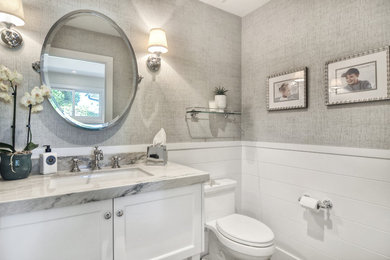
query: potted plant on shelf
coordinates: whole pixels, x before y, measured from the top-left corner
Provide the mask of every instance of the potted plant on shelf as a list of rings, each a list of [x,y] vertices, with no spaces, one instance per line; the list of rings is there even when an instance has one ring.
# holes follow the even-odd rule
[[[229,92],[224,87],[218,86],[220,87],[216,87],[214,91],[215,97],[215,101],[216,105],[219,109],[224,110],[226,107],[226,92]]]
[[[31,113],[42,111],[44,107],[40,104],[44,101],[44,97],[50,97],[50,88],[44,85],[40,87],[34,87],[31,93],[26,92],[24,96],[22,97],[21,102],[28,110],[27,137],[26,147],[21,151],[16,151],[15,145],[16,121],[16,104],[18,87],[22,83],[23,77],[21,74],[16,71],[12,71],[3,65],[0,65],[0,101],[7,103],[13,102],[13,115],[11,128],[12,134],[12,144],[0,143],[0,174],[4,180],[13,180],[27,178],[30,174],[32,165],[31,160],[31,151],[39,146],[32,142],[32,135],[30,121],[31,123]]]

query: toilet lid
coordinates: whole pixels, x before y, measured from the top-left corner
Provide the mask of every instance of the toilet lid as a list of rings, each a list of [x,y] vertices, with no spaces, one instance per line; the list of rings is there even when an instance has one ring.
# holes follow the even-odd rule
[[[250,246],[259,247],[266,247],[272,245],[274,239],[274,235],[271,229],[261,222],[255,219],[245,216],[237,214],[233,214],[226,217],[221,218],[216,221],[216,225],[217,229],[221,234],[230,239],[238,243]]]

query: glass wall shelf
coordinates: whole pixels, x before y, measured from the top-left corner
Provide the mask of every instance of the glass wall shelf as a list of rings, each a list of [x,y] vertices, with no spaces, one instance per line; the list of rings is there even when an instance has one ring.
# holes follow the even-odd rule
[[[241,112],[228,110],[226,109],[211,108],[199,107],[189,107],[187,108],[186,109],[186,114],[190,114],[192,119],[196,119],[198,114],[204,113],[205,114],[219,114],[224,115],[225,118],[228,118],[230,114],[231,115],[241,115]]]

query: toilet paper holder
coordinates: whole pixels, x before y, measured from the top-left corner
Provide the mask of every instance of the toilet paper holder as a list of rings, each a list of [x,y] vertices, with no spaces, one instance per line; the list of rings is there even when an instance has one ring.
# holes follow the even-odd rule
[[[317,204],[317,209],[332,209],[333,205],[333,203],[329,200],[319,200]],[[298,198],[299,203],[300,201],[303,196],[308,197],[312,197],[306,194],[304,194],[304,195]]]

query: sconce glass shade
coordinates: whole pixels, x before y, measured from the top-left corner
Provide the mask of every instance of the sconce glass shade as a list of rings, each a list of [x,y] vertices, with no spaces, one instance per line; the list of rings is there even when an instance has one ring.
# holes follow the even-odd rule
[[[167,53],[168,51],[168,47],[167,42],[166,35],[164,30],[160,28],[154,28],[150,30],[148,47],[148,51],[151,53]]]
[[[25,24],[24,19],[24,12],[23,7],[22,0],[0,0],[0,22],[4,22],[16,26],[22,26]]]

